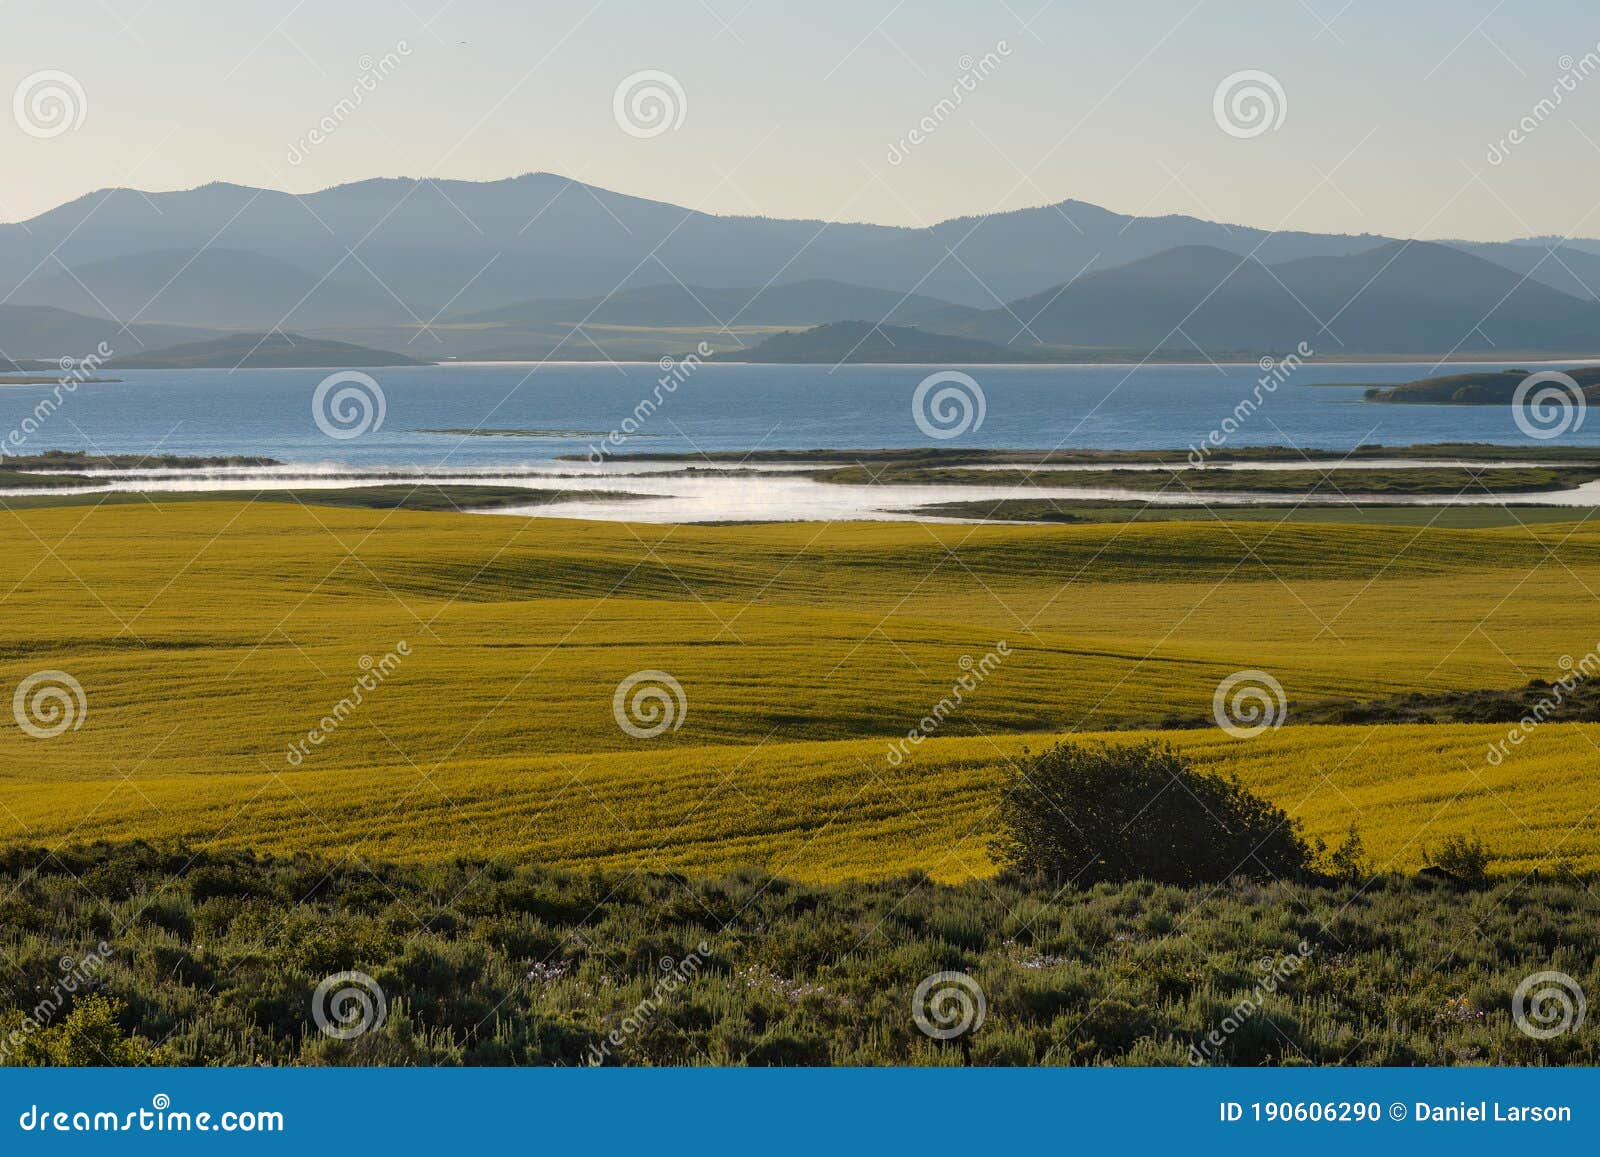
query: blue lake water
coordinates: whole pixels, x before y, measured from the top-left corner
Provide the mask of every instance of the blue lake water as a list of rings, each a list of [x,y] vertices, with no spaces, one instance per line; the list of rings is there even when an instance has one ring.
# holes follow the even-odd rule
[[[1123,448],[1189,450],[1225,424],[1244,398],[1260,405],[1232,427],[1226,444],[1330,449],[1437,442],[1495,442],[1525,446],[1532,462],[1551,444],[1519,431],[1509,407],[1392,406],[1363,402],[1359,391],[1314,382],[1406,382],[1423,371],[1418,365],[1301,366],[1288,381],[1266,389],[1260,366],[976,367],[954,382],[947,372],[918,391],[933,370],[925,366],[846,367],[706,365],[668,379],[658,365],[457,365],[379,370],[353,383],[345,373],[320,393],[327,370],[128,371],[118,383],[82,383],[33,426],[37,403],[55,393],[53,386],[0,388],[0,445],[13,454],[57,448],[95,452],[267,456],[289,465],[272,468],[107,472],[70,492],[255,490],[373,485],[431,480],[547,491],[539,500],[494,509],[499,514],[665,522],[927,518],[936,502],[1034,497],[1151,501],[1150,494],[1122,487],[1077,486],[1070,470],[1041,469],[1030,484],[836,485],[773,467],[733,474],[691,465],[630,464],[615,453],[890,447]],[[1163,493],[1160,505],[1301,504],[1300,497],[1198,490]],[[1567,505],[1600,504],[1600,483],[1530,499]],[[1402,502],[1493,503],[1492,483],[1455,495]],[[1561,435],[1566,444],[1600,444],[1599,422]],[[539,431],[511,437],[436,432],[473,429]],[[1340,491],[1308,501],[1393,501]],[[19,448],[8,435],[20,429],[28,436]]]
[[[930,366],[700,366],[674,390],[660,391],[658,365],[457,365],[375,370],[386,410],[381,428],[345,441],[328,437],[313,420],[312,395],[327,370],[120,371],[121,383],[81,384],[17,453],[56,448],[95,451],[265,455],[296,463],[335,463],[348,466],[508,466],[543,463],[560,454],[586,454],[607,431],[619,430],[643,399],[660,393],[660,407],[644,419],[623,451],[747,450],[752,448],[997,447],[1187,448],[1218,427],[1263,376],[1256,365],[1012,367],[970,367],[985,396],[983,424],[949,440],[933,440],[913,421],[912,397]],[[1315,387],[1315,382],[1401,382],[1426,373],[1429,366],[1409,365],[1306,365],[1274,391],[1230,439],[1230,444],[1346,449],[1362,442],[1394,445],[1446,441],[1484,441],[1545,447],[1518,431],[1508,407],[1384,406],[1361,401],[1360,390]],[[52,387],[0,387],[0,439],[19,426]],[[492,438],[420,433],[423,429],[472,428],[566,431],[533,438]],[[1600,445],[1600,419],[1562,436],[1562,444]]]

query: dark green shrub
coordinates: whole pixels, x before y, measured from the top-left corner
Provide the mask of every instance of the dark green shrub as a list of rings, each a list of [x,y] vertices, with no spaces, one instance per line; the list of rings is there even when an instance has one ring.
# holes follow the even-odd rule
[[[1580,881],[1495,879],[1481,895],[1394,873],[1335,887],[1318,871],[1296,881],[1234,880],[1185,888],[1140,879],[1056,895],[1014,875],[944,886],[923,878],[817,885],[743,872],[693,883],[641,872],[608,877],[463,862],[406,866],[215,851],[184,856],[139,844],[66,849],[57,857],[0,849],[0,887],[46,915],[45,928],[7,927],[8,970],[0,980],[2,1063],[323,1064],[588,1065],[599,1049],[605,1064],[1187,1064],[1215,1030],[1227,1037],[1204,1057],[1211,1064],[1600,1064],[1600,1037],[1583,1030],[1543,1041],[1525,1035],[1510,1014],[1513,992],[1534,969],[1566,971],[1587,992],[1600,991],[1600,896]],[[987,1019],[957,1040],[931,1041],[915,1025],[911,1001],[922,980],[940,971],[966,971],[986,994]],[[367,972],[387,998],[388,1019],[355,1039],[338,1041],[319,1030],[311,997],[319,982],[343,968]],[[500,905],[508,879],[524,880],[559,905],[605,902],[605,913],[575,930],[556,929]],[[192,930],[170,909],[172,932],[144,921],[151,899],[190,896],[189,876],[202,869],[208,879],[238,879],[252,899],[214,896],[193,908]],[[104,937],[114,949],[89,982],[69,992],[59,967]],[[662,951],[681,961],[704,940],[703,966],[671,992],[656,992]],[[129,884],[128,898],[108,905],[84,895],[81,873],[102,868]],[[89,938],[85,926],[100,916],[129,933]],[[457,913],[449,932],[431,920],[445,910]],[[321,904],[297,901],[318,880]]]
[[[1328,873],[1340,882],[1359,883],[1372,874],[1372,865],[1365,851],[1364,844],[1353,822],[1344,840],[1329,854],[1327,864]]]
[[[0,1018],[0,1029],[9,1037],[14,1031],[18,1042],[6,1058],[8,1064],[23,1066],[124,1067],[157,1064],[158,1054],[148,1040],[125,1033],[118,1021],[125,1011],[123,1002],[92,994],[77,1004],[61,1023],[47,1025],[32,1033],[25,1032],[21,1014],[14,1013]]]
[[[999,833],[991,843],[991,852],[1002,865],[1024,876],[1042,877],[1057,886],[1143,879],[1182,885],[1221,881],[1235,875],[1278,878],[1307,871],[1313,856],[1293,819],[1234,780],[1195,770],[1188,758],[1167,746],[1145,742],[1120,746],[1061,743],[1024,763],[1002,790]]]
[[[1453,835],[1445,840],[1436,851],[1424,850],[1424,863],[1431,867],[1437,867],[1468,887],[1480,888],[1488,885],[1490,864],[1496,858],[1475,834],[1471,840],[1459,835]]]

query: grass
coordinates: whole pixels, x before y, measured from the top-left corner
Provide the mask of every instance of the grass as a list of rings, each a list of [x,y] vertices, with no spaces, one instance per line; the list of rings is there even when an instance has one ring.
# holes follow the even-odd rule
[[[1578,524],[1592,520],[1598,508],[1567,506],[1524,506],[1501,503],[1473,505],[1369,505],[1185,506],[1156,506],[1147,501],[1108,502],[1092,500],[1008,498],[929,503],[914,509],[924,517],[944,517],[989,521],[1060,523],[1187,522],[1250,522],[1396,526],[1442,529],[1514,528],[1543,523]]]
[[[0,489],[33,489],[45,492],[57,489],[93,486],[98,481],[94,476],[61,472],[69,470],[125,470],[277,465],[273,459],[256,457],[193,457],[173,455],[100,455],[53,450],[42,454],[0,458]],[[47,496],[42,505],[71,496]],[[9,505],[18,500],[0,498],[0,505]],[[31,497],[20,500],[25,504],[34,501]]]
[[[694,880],[648,873],[568,873],[475,857],[418,867],[301,856],[282,859],[138,846],[0,852],[9,967],[0,979],[0,1040],[20,1034],[7,1063],[324,1064],[942,1065],[1597,1064],[1597,1034],[1575,1031],[1538,1041],[1515,1027],[1514,992],[1528,974],[1557,968],[1591,994],[1600,983],[1600,901],[1580,883],[1551,880],[1468,893],[1389,876],[1346,886],[1237,883],[1192,891],[1137,882],[1056,895],[1000,879],[944,888],[918,876],[822,888],[751,872]],[[323,1036],[313,1023],[318,983],[348,969],[363,972],[385,999],[385,1022],[345,1042]],[[934,1040],[917,1030],[913,1002],[926,977],[962,971],[985,997],[985,1018],[951,1040]],[[94,960],[89,982],[34,1034],[18,1028],[66,961]]]
[[[0,387],[49,384],[54,385],[61,384],[64,379],[62,374],[49,375],[33,374],[13,375],[0,372]],[[78,383],[110,384],[120,383],[122,379],[103,377],[77,378]]]
[[[544,438],[605,437],[608,432],[566,428],[458,428],[423,428],[416,431],[418,433],[464,437],[505,438]]]
[[[1074,464],[1103,465],[1152,464],[1189,465],[1189,449],[1140,450],[1085,448],[1030,450],[925,446],[916,448],[838,449],[760,449],[749,451],[640,452],[616,455],[618,461],[814,465],[874,462],[904,468],[951,466],[966,464]],[[1278,446],[1237,446],[1205,447],[1204,456],[1208,463],[1355,461],[1374,458],[1500,462],[1553,461],[1591,464],[1600,459],[1600,448],[1568,445],[1523,445],[1474,442],[1447,442],[1391,446],[1369,442],[1348,450]],[[569,460],[580,460],[583,455],[567,455]]]
[[[303,506],[350,507],[380,510],[442,511],[465,512],[590,500],[625,501],[644,497],[632,492],[410,482],[399,484],[298,490],[288,489],[265,489],[254,493],[198,492],[124,492],[65,495],[47,493],[0,497],[0,509],[21,510],[57,506],[81,506],[157,504],[165,507],[174,503],[236,501],[295,503]],[[61,486],[94,485],[97,479],[84,478],[57,483]],[[5,472],[0,470],[0,484],[4,484]]]
[[[0,513],[10,547],[0,558],[8,630],[0,645],[0,687],[43,669],[68,670],[85,688],[84,724],[48,741],[0,729],[0,840],[63,844],[90,838],[185,837],[198,844],[427,861],[474,850],[570,865],[714,872],[752,865],[818,882],[923,870],[950,881],[989,873],[980,826],[1002,761],[1053,734],[1209,711],[1217,682],[1246,667],[1270,670],[1294,701],[1517,687],[1596,646],[1593,592],[1600,589],[1600,532],[1574,523],[1473,531],[1402,527],[1184,523],[1043,527],[883,524],[657,527],[231,502],[150,503]],[[1357,820],[1379,861],[1414,868],[1424,843],[1477,830],[1519,871],[1550,853],[1600,867],[1600,839],[1583,819],[1592,799],[1593,727],[1549,723],[1498,769],[1483,757],[1504,726],[1288,728],[1243,744],[1216,731],[1176,733],[1198,759],[1228,767],[1327,836]],[[627,736],[612,719],[612,691],[630,672],[670,671],[689,702],[682,726],[650,741]],[[889,766],[886,748],[951,692],[963,656],[982,657],[1004,638],[1012,653],[902,768]],[[364,655],[379,659],[404,640],[411,650],[349,719],[293,766],[286,750],[352,692]]]
[[[385,510],[438,511],[474,511],[516,506],[535,506],[582,500],[625,500],[641,497],[630,493],[599,490],[588,491],[473,485],[407,483],[331,490],[264,490],[255,496],[257,501],[265,501]]]
[[[3,460],[7,469],[26,471],[75,469],[84,470],[127,470],[219,467],[254,467],[280,465],[274,458],[256,456],[189,456],[173,454],[99,454],[73,451],[51,450],[38,454],[9,456]]]
[[[975,485],[1025,488],[1092,487],[1151,492],[1153,501],[1161,494],[1182,498],[1192,494],[1225,493],[1285,494],[1341,498],[1350,495],[1445,495],[1510,494],[1569,490],[1600,478],[1598,467],[1422,467],[1395,469],[1287,470],[1229,469],[1030,471],[1026,469],[981,471],[957,468],[876,468],[849,466],[817,473],[819,480],[850,485]]]

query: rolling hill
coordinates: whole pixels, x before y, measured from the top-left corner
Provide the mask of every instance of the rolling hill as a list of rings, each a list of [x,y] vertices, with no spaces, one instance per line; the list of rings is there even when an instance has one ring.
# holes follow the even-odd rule
[[[225,329],[330,326],[409,320],[402,307],[351,263],[360,281],[342,269],[328,278],[270,256],[246,250],[212,247],[148,251],[84,263],[48,276],[31,277],[16,293],[14,300],[127,321],[158,322]]]
[[[1409,404],[1489,405],[1509,405],[1513,403],[1517,388],[1528,378],[1530,371],[1523,369],[1508,369],[1498,372],[1478,372],[1436,376],[1388,387],[1372,387],[1364,394],[1367,401]],[[1600,366],[1571,369],[1568,374],[1582,391],[1588,403],[1600,402]]]
[[[1030,345],[1117,346],[1132,349],[1283,350],[1304,341],[1321,354],[1442,352],[1501,349],[1585,352],[1600,348],[1600,305],[1573,297],[1478,257],[1443,245],[1393,242],[1348,256],[1302,258],[1274,265],[1217,248],[1184,246],[1117,269],[1088,274],[1070,283],[973,316],[928,315],[921,323],[983,340],[1025,348]]]
[[[864,321],[848,321],[827,324],[800,332],[786,332],[775,335],[746,350],[724,352],[715,356],[715,360],[761,363],[830,364],[839,363],[920,363],[977,364],[1016,361],[1020,354],[994,343],[907,327],[879,325]]]
[[[620,291],[605,297],[582,299],[550,299],[526,301],[453,319],[468,322],[488,322],[522,327],[577,324],[650,326],[763,325],[816,325],[862,318],[901,323],[913,317],[955,307],[941,299],[822,279],[727,289],[685,286],[675,282]]]
[[[115,359],[109,364],[119,369],[142,368],[363,368],[427,364],[403,355],[342,342],[311,338],[296,334],[241,333],[199,342],[180,344],[143,354]]]
[[[81,358],[93,354],[102,342],[113,350],[127,353],[144,351],[211,336],[199,328],[135,323],[125,329],[119,323],[103,318],[91,317],[54,307],[0,304],[0,351],[11,360],[36,358],[54,361],[62,357]]]
[[[1484,259],[1583,300],[1600,300],[1600,254],[1558,237],[1539,241],[1525,240],[1489,243],[1455,241],[1447,242],[1451,247]]]
[[[50,663],[74,674],[92,705],[82,727],[41,743],[14,726],[0,730],[0,835],[49,846],[104,838],[185,839],[204,845],[415,860],[457,857],[461,849],[583,869],[715,872],[756,865],[813,879],[880,878],[917,869],[946,880],[990,873],[981,818],[1005,760],[1054,736],[1163,718],[1210,719],[1218,680],[1257,663],[1275,674],[1291,703],[1286,727],[1243,741],[1211,727],[1167,733],[1172,741],[1306,818],[1311,834],[1337,839],[1356,813],[1371,852],[1416,867],[1425,842],[1478,831],[1519,879],[1557,848],[1581,867],[1600,868],[1600,830],[1574,821],[1593,805],[1594,724],[1552,721],[1496,768],[1482,758],[1506,724],[1300,726],[1296,712],[1319,702],[1518,687],[1592,645],[1600,534],[1580,524],[1490,531],[1233,523],[1055,527],[822,524],[679,527],[645,541],[632,526],[417,513],[241,501],[15,511],[0,581],[12,588],[10,681]],[[687,697],[682,727],[643,744],[618,727],[611,704],[619,679],[646,668],[674,673]],[[416,646],[350,722],[293,769],[286,749],[351,688],[360,654],[381,654],[400,635]],[[964,655],[981,655],[1010,638],[1006,663],[900,768],[886,762],[886,749],[948,692]],[[207,702],[214,724],[168,744],[175,693],[224,687]],[[106,646],[115,616],[136,616],[143,645]],[[533,662],[541,663],[537,710],[512,695]],[[1317,618],[1338,620],[1339,647],[1314,638]],[[443,638],[419,638],[398,599]],[[360,541],[362,567],[349,567],[347,544]],[[741,640],[716,633],[735,614]],[[1286,580],[1310,605],[1281,597]]]

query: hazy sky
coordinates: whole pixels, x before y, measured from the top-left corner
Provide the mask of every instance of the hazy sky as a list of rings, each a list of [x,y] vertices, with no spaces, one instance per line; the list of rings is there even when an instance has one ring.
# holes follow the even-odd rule
[[[66,72],[83,93],[82,122],[56,135],[30,135],[15,117],[0,117],[0,220],[25,218],[101,186],[186,187],[216,179],[303,191],[382,174],[487,179],[546,169],[617,190],[721,212],[912,224],[1074,198],[1137,214],[1184,213],[1270,227],[1487,239],[1544,232],[1600,236],[1600,73],[1570,81],[1558,108],[1535,111],[1588,52],[1600,57],[1600,9],[1591,0],[0,0],[0,91],[9,96],[42,71]],[[1213,95],[1224,78],[1244,70],[1269,72],[1285,94],[1283,123],[1253,138],[1231,135],[1218,126]],[[612,99],[622,79],[643,69],[670,73],[684,93],[682,124],[640,138],[619,128]],[[964,92],[959,108],[935,111],[956,90],[965,64],[993,53],[996,66]],[[1536,128],[1492,165],[1489,151],[1527,116]],[[934,129],[892,164],[889,155],[926,116]],[[35,133],[55,131],[43,112],[19,111]],[[389,75],[367,82],[363,69],[391,56]],[[333,129],[306,148],[307,134],[326,118]],[[340,99],[361,92],[360,106],[338,111]]]

